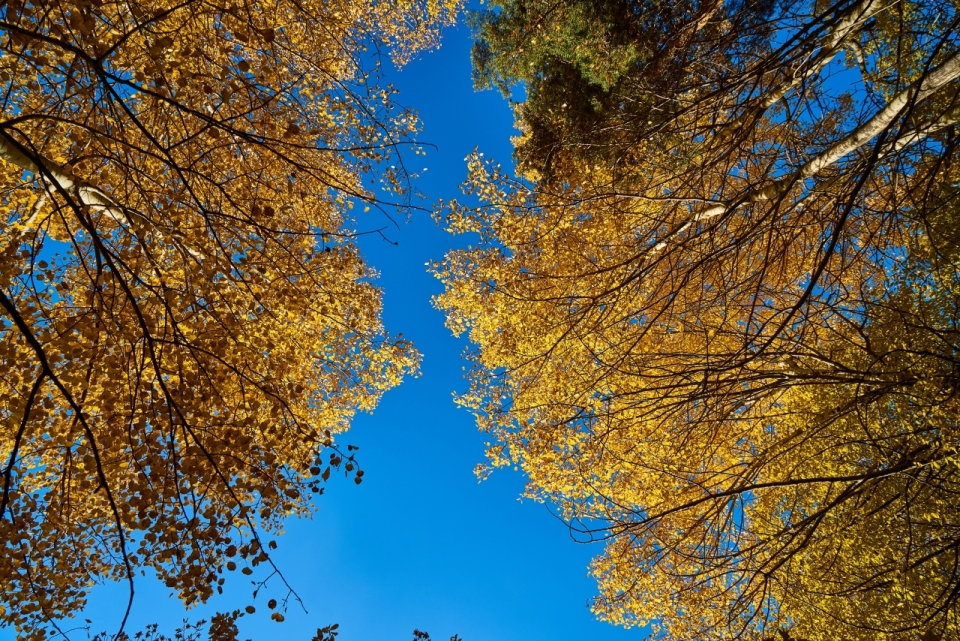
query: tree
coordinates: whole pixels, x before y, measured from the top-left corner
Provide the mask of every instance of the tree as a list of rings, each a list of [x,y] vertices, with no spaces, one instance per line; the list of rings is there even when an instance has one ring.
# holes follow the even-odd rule
[[[480,198],[480,206],[450,205],[440,216],[451,231],[480,233],[476,248],[452,252],[434,270],[447,287],[437,301],[454,333],[468,332],[473,344],[470,391],[461,398],[491,435],[489,465],[523,467],[530,496],[555,503],[574,530],[607,546],[590,567],[601,588],[593,611],[617,625],[646,625],[663,639],[952,639],[960,627],[960,539],[957,382],[960,318],[956,228],[960,50],[955,3],[843,1],[828,3],[611,3],[621,18],[588,20],[585,3],[506,2],[479,20],[478,79],[500,86],[526,81],[527,99],[516,106],[520,127],[515,178],[479,154],[470,159],[466,191]]]
[[[11,0],[0,7],[0,79],[4,87],[0,127],[0,393],[2,496],[0,500],[0,576],[4,585],[0,623],[15,626],[23,639],[40,639],[83,606],[90,583],[124,580],[133,599],[135,574],[149,567],[190,605],[220,590],[224,573],[271,563],[266,533],[277,529],[285,515],[309,513],[312,496],[336,469],[362,482],[354,453],[333,443],[356,411],[373,409],[381,394],[417,368],[418,354],[406,340],[389,336],[380,322],[380,295],[352,239],[358,234],[350,210],[357,199],[376,207],[407,200],[410,183],[398,155],[402,146],[415,146],[416,116],[393,105],[392,90],[378,85],[378,49],[388,47],[398,62],[431,45],[457,9],[457,0],[436,3],[279,0],[268,5],[254,0]],[[362,184],[378,178],[383,196]]]

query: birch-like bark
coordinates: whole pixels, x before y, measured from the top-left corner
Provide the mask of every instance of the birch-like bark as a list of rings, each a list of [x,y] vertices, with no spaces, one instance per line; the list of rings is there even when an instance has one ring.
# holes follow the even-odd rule
[[[712,206],[693,214],[665,237],[648,250],[647,256],[655,254],[667,247],[669,240],[691,228],[694,223],[722,215],[747,204],[773,199],[781,195],[798,182],[814,176],[864,145],[893,123],[909,104],[925,99],[960,76],[960,52],[956,52],[934,70],[899,93],[879,112],[844,138],[806,163],[799,169],[761,188],[726,202]],[[952,110],[932,123],[915,130],[893,144],[889,154],[916,143],[949,125],[958,118]]]
[[[844,48],[846,39],[852,34],[859,30],[865,22],[885,8],[875,0],[863,0],[859,5],[851,9],[847,16],[841,20],[821,45],[815,58],[819,58],[812,66],[800,73],[795,72],[793,80],[765,96],[760,102],[761,111],[765,111],[781,100],[793,89],[809,78],[818,73],[830,63]]]
[[[925,99],[950,82],[960,77],[960,52],[956,52],[942,64],[923,78],[899,93],[879,112],[844,138],[806,163],[799,169],[762,188],[737,198],[738,204],[725,203],[708,208],[694,215],[693,222],[718,216],[744,204],[772,199],[784,193],[795,183],[815,176],[828,167],[860,148],[892,124],[910,103]],[[943,127],[928,127],[910,133],[905,139],[909,141],[897,147],[898,150],[921,140]]]
[[[52,188],[74,195],[81,205],[86,205],[97,211],[102,211],[119,224],[130,222],[122,210],[105,194],[100,190],[73,175],[69,170],[47,159],[29,154],[21,144],[0,128],[0,158],[53,183]]]
[[[858,32],[864,23],[887,7],[874,0],[862,0],[859,4],[849,10],[847,14],[834,28],[820,45],[815,53],[811,53],[807,60],[795,69],[791,80],[782,84],[776,89],[755,99],[755,104],[734,120],[721,125],[721,131],[730,131],[751,117],[757,118],[789,94],[789,92],[820,72],[835,59],[848,44],[847,39],[852,35]]]
[[[122,227],[127,226],[136,229],[137,225],[134,221],[142,225],[151,227],[164,236],[171,237],[170,241],[182,254],[189,255],[199,263],[203,261],[201,254],[185,245],[178,239],[159,229],[146,218],[138,213],[121,207],[101,190],[74,175],[69,169],[42,157],[29,153],[21,144],[0,128],[0,158],[24,170],[33,173],[43,181],[47,193],[61,191],[74,197],[80,205],[89,207],[94,211],[101,212]],[[32,226],[41,210],[38,205],[25,223],[25,228]]]
[[[942,64],[919,81],[897,95],[879,112],[872,118],[843,139],[805,165],[798,173],[797,179],[801,180],[814,176],[827,166],[831,165],[862,146],[892,124],[911,102],[918,102],[928,97],[950,82],[960,77],[960,52],[956,52]]]

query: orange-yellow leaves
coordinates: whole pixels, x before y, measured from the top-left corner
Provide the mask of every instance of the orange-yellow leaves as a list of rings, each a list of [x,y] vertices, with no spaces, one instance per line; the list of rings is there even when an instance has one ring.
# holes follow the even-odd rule
[[[221,585],[220,573],[271,563],[258,532],[277,528],[286,514],[305,514],[334,468],[359,481],[362,472],[349,452],[315,478],[306,475],[343,431],[356,411],[373,409],[381,395],[417,367],[418,353],[408,342],[392,340],[380,322],[380,295],[352,239],[347,201],[405,200],[407,194],[394,172],[386,196],[365,189],[359,175],[376,169],[417,126],[415,117],[391,104],[393,92],[375,88],[377,77],[357,65],[364,42],[402,42],[401,58],[431,44],[458,4],[324,2],[234,3],[10,1],[4,5],[0,73],[6,95],[0,125],[0,370],[0,470],[5,486],[0,532],[10,551],[0,565],[6,608],[0,617],[27,638],[40,638],[47,618],[58,619],[82,607],[88,582],[131,578],[147,566],[189,602],[204,601]]]
[[[894,15],[875,3],[797,4],[759,16],[729,3],[641,3],[621,20],[601,17],[626,5],[500,0],[482,24],[483,45],[474,51],[478,81],[502,88],[523,79],[527,99],[516,107],[522,133],[516,140],[517,177],[476,153],[469,157],[465,191],[480,204],[447,203],[437,216],[451,232],[477,234],[480,239],[431,266],[445,287],[435,300],[453,333],[466,334],[477,349],[470,354],[470,389],[459,398],[491,436],[481,477],[497,466],[523,469],[529,496],[554,503],[584,539],[605,539],[607,548],[590,566],[601,590],[592,610],[619,626],[647,625],[662,639],[767,639],[783,635],[814,641],[957,637],[958,529],[956,457],[959,447],[956,395],[960,280],[955,133],[934,134],[932,127],[953,123],[960,69],[956,33],[941,26],[939,15],[957,16],[951,2],[907,3]],[[881,84],[876,100],[835,87],[835,68],[815,65],[841,56],[846,47],[871,49],[863,82]],[[867,135],[861,127],[931,68],[945,69],[949,82]],[[577,52],[586,39],[638,45],[612,85]],[[565,41],[543,45],[539,30],[553,23]],[[940,33],[943,50],[903,33]],[[876,37],[873,14],[888,39]],[[696,23],[701,10],[718,19]]]

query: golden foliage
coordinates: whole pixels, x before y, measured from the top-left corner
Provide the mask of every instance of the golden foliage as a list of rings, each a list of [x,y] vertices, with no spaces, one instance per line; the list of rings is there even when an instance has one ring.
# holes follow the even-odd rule
[[[473,344],[471,388],[461,399],[493,437],[488,452],[490,466],[520,465],[529,479],[527,495],[557,504],[574,530],[607,546],[590,568],[601,589],[593,610],[608,622],[652,626],[663,639],[767,639],[851,640],[955,638],[960,631],[960,472],[957,391],[960,344],[957,133],[959,64],[955,7],[946,2],[892,7],[866,0],[826,6],[803,3],[783,4],[757,34],[731,31],[737,6],[689,3],[687,23],[662,37],[711,25],[677,53],[680,77],[647,79],[643,65],[583,130],[567,129],[557,93],[517,108],[526,134],[516,141],[526,183],[474,154],[466,189],[481,205],[450,204],[440,217],[453,233],[480,233],[476,248],[454,251],[433,268],[446,287],[436,300],[454,333],[468,333]],[[864,95],[845,93],[830,78],[841,51],[861,51]],[[758,40],[726,58],[715,46],[752,35]],[[548,85],[556,60],[530,73]],[[542,118],[533,139],[527,114]]]
[[[0,131],[0,411],[3,486],[0,522],[1,623],[15,626],[22,638],[44,639],[46,627],[82,608],[90,584],[108,579],[130,581],[141,568],[151,568],[188,603],[205,601],[223,582],[225,573],[271,563],[263,531],[277,530],[284,515],[310,512],[311,496],[336,468],[361,482],[354,456],[332,443],[357,410],[372,410],[383,392],[417,369],[418,354],[406,341],[388,336],[380,321],[380,295],[354,243],[353,201],[385,202],[361,185],[361,175],[378,175],[387,201],[404,202],[408,177],[394,168],[379,170],[418,129],[415,115],[392,105],[392,90],[378,86],[378,72],[361,66],[367,50],[387,44],[398,62],[435,43],[439,26],[450,21],[459,2],[219,1],[9,0],[0,11],[0,80],[4,89]]]

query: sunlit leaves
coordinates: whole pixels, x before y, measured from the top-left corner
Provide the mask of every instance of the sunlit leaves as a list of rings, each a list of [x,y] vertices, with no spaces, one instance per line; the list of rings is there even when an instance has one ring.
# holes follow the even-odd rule
[[[307,513],[334,471],[360,482],[363,473],[351,449],[343,453],[335,441],[357,411],[371,411],[383,393],[417,368],[418,355],[409,342],[389,337],[380,321],[380,295],[352,239],[364,222],[351,217],[353,202],[404,204],[410,193],[407,177],[398,168],[377,169],[417,132],[416,117],[392,104],[393,90],[381,87],[372,48],[384,45],[399,61],[436,43],[437,27],[449,21],[459,3],[152,2],[10,0],[0,10],[0,79],[4,88],[0,129],[0,336],[0,411],[3,484],[0,539],[6,549],[0,569],[5,586],[1,619],[26,638],[43,638],[48,623],[77,612],[92,582],[132,579],[147,567],[190,605],[217,593],[229,572],[251,574],[272,563],[261,532],[278,529],[285,516]],[[381,175],[381,192],[365,188],[360,176]],[[232,619],[220,625],[229,637]]]
[[[446,287],[436,301],[453,331],[470,337],[470,390],[459,398],[491,436],[481,476],[496,467],[519,466],[529,479],[528,495],[555,503],[578,537],[607,543],[590,567],[601,588],[593,610],[607,621],[627,626],[651,624],[662,639],[914,639],[957,634],[960,528],[956,374],[960,349],[956,220],[959,64],[956,7],[946,1],[889,5],[868,0],[833,3],[605,3],[592,15],[587,3],[520,0],[482,18],[476,70],[481,81],[504,88],[525,81],[526,100],[518,105],[517,176],[475,153],[468,158],[467,201],[446,205],[437,217],[451,232],[480,234],[472,247],[451,252],[432,268]]]

